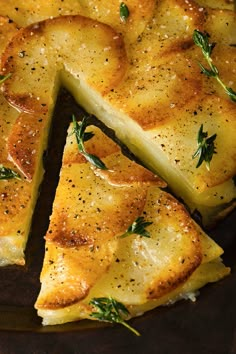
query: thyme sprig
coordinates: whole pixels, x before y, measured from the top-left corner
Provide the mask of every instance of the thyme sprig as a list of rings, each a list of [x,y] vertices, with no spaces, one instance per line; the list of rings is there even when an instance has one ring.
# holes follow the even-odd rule
[[[126,22],[129,16],[129,10],[127,6],[124,2],[121,2],[120,7],[120,18],[122,22]]]
[[[143,237],[145,237],[150,238],[150,234],[146,229],[146,227],[152,224],[152,222],[145,221],[144,218],[145,217],[138,217],[128,228],[120,237],[120,238],[124,238],[133,234],[137,234]]]
[[[17,179],[21,179],[20,175],[16,172],[9,168],[5,167],[2,165],[0,165],[0,180],[7,180],[15,178]]]
[[[11,74],[10,72],[9,74],[5,75],[0,75],[0,85],[9,78],[10,78]]]
[[[193,35],[193,40],[196,45],[201,48],[202,52],[203,55],[207,62],[209,66],[209,68],[204,67],[200,62],[198,63],[202,71],[206,76],[215,78],[225,91],[226,93],[233,102],[236,102],[236,93],[231,87],[227,87],[224,83],[219,76],[219,72],[216,66],[213,64],[211,56],[213,50],[215,46],[215,43],[209,43],[209,36],[207,33],[203,33],[198,30],[194,30]]]
[[[215,144],[214,144],[217,134],[213,134],[212,136],[208,137],[208,133],[203,131],[203,124],[201,124],[198,134],[197,140],[198,142],[198,147],[196,151],[192,156],[193,159],[199,156],[199,160],[196,166],[197,169],[205,160],[207,169],[210,170],[210,163],[212,159],[214,154],[216,153]]]
[[[97,309],[97,312],[93,312],[89,315],[93,318],[103,321],[112,323],[116,323],[120,324],[124,326],[136,335],[140,337],[140,333],[126,322],[124,318],[126,318],[129,316],[129,312],[127,308],[121,303],[110,297],[109,298],[103,297],[99,297],[101,298],[93,298],[90,302],[91,305]]]
[[[79,124],[77,121],[74,115],[72,116],[73,126],[74,128],[73,133],[75,134],[78,147],[78,148],[80,152],[86,159],[89,162],[96,167],[103,170],[107,170],[108,169],[101,159],[93,154],[89,154],[86,150],[84,145],[84,141],[85,142],[89,140],[94,136],[94,132],[85,132],[86,129],[88,125],[88,116],[84,116],[81,122]]]

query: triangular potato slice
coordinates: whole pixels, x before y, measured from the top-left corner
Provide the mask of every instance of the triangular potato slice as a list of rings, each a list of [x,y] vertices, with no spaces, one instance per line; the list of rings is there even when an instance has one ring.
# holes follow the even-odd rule
[[[234,178],[236,170],[235,158],[236,144],[235,136],[236,128],[235,116],[236,106],[229,98],[216,80],[200,74],[199,62],[205,64],[200,48],[193,44],[192,35],[195,29],[208,32],[211,36],[210,41],[217,43],[212,53],[212,58],[220,73],[222,79],[230,88],[233,84],[232,78],[236,69],[235,65],[234,11],[204,8],[193,1],[183,2],[179,0],[162,0],[156,2],[148,17],[149,21],[136,39],[125,45],[110,27],[106,27],[107,35],[103,36],[99,29],[102,25],[91,21],[87,28],[97,26],[97,34],[89,31],[83,37],[77,27],[90,21],[77,17],[62,17],[35,24],[19,32],[5,52],[3,73],[12,73],[11,77],[4,85],[4,92],[8,100],[22,110],[41,114],[42,112],[51,114],[59,87],[63,85],[67,87],[82,106],[90,113],[95,115],[116,132],[117,136],[142,160],[144,164],[161,176],[178,197],[182,198],[192,211],[197,209],[202,216],[205,226],[213,223],[221,213],[225,214],[233,209],[236,192]],[[210,170],[203,164],[196,169],[197,160],[191,159],[197,148],[197,137],[201,124],[209,135],[217,134],[216,151],[210,164]],[[103,48],[103,52],[97,50],[97,45],[101,45],[108,34],[113,35],[113,41]]]
[[[46,252],[41,277],[42,287],[35,306],[45,325],[63,323],[90,317],[93,310],[89,303],[95,297],[111,297],[122,303],[129,309],[132,317],[159,305],[192,295],[207,282],[216,281],[229,273],[229,269],[224,266],[219,258],[223,250],[206,236],[194,222],[181,204],[169,194],[161,189],[166,186],[160,179],[149,171],[122,155],[117,145],[95,127],[88,128],[95,134],[86,144],[86,152],[98,156],[109,169],[104,171],[93,166],[79,153],[77,143],[71,126],[64,152],[63,162],[49,226],[46,236]],[[151,237],[132,234],[124,238],[120,237],[138,217],[143,217],[145,221],[153,223],[146,227]]]

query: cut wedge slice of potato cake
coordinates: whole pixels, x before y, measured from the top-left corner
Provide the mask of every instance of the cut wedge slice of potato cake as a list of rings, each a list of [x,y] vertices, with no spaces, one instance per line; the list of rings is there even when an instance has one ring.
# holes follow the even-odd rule
[[[112,297],[121,302],[128,308],[133,317],[156,306],[189,296],[208,282],[216,281],[227,275],[230,270],[224,266],[219,257],[222,253],[222,249],[200,230],[182,205],[163,189],[165,183],[149,171],[122,155],[117,145],[95,127],[88,128],[94,133],[93,138],[85,143],[87,153],[98,156],[109,169],[104,171],[93,166],[79,153],[77,143],[71,126],[64,152],[63,162],[49,226],[46,236],[46,252],[41,277],[42,287],[35,306],[45,325],[63,323],[91,317],[92,308],[89,303],[94,297]],[[139,217],[143,217],[145,221],[153,223],[147,227],[150,237],[144,237],[134,233],[122,239],[123,232]]]

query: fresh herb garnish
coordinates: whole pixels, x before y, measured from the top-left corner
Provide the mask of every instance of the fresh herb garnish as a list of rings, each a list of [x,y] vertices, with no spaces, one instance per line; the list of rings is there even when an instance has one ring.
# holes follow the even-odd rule
[[[236,92],[231,88],[226,86],[223,82],[219,76],[219,72],[217,68],[213,63],[212,61],[211,54],[215,46],[215,43],[209,43],[209,36],[207,33],[203,33],[197,30],[194,30],[193,35],[193,40],[195,44],[201,48],[202,52],[202,53],[208,64],[210,68],[209,69],[204,67],[200,62],[199,65],[202,71],[206,76],[215,78],[225,91],[233,102],[236,102]]]
[[[109,298],[103,297],[99,297],[101,298],[93,298],[90,302],[91,305],[95,307],[98,311],[96,312],[92,312],[90,316],[99,320],[102,321],[113,323],[118,323],[124,326],[134,333],[135,335],[140,336],[140,333],[135,329],[126,323],[124,318],[123,317],[127,318],[129,316],[129,312],[127,308],[121,303],[110,297]]]
[[[143,237],[145,237],[150,238],[150,234],[145,228],[150,225],[152,224],[152,222],[148,222],[144,220],[144,217],[138,217],[128,228],[125,233],[120,236],[120,238],[124,238],[133,234],[137,234]]]
[[[86,159],[89,162],[96,167],[103,170],[107,170],[107,168],[105,164],[96,156],[92,154],[87,153],[84,146],[84,142],[89,140],[94,136],[94,132],[85,132],[86,128],[88,125],[88,117],[84,116],[81,122],[79,124],[77,121],[74,115],[73,114],[72,119],[74,127],[73,133],[75,133],[78,148],[80,152]]]
[[[129,16],[129,10],[127,6],[123,1],[120,5],[120,18],[122,22],[126,22]]]
[[[17,179],[21,179],[19,174],[12,170],[8,168],[3,166],[4,165],[0,165],[0,180],[6,180],[15,178]]]
[[[217,134],[215,134],[209,137],[207,132],[203,132],[203,125],[202,123],[198,133],[198,139],[197,137],[198,143],[198,148],[192,157],[193,159],[199,156],[199,159],[196,168],[198,168],[203,162],[204,161],[206,162],[206,166],[209,171],[210,167],[210,162],[212,159],[214,153],[216,153],[214,142],[216,138]]]
[[[0,85],[5,81],[11,76],[11,73],[10,73],[6,75],[0,75]]]

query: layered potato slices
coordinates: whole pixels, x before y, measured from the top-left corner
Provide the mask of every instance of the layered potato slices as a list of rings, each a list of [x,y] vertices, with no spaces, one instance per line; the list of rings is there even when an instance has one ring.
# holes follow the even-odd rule
[[[36,174],[31,183],[26,182],[24,178],[18,179],[13,178],[8,180],[4,179],[0,179],[0,266],[4,266],[10,264],[14,264],[23,265],[25,262],[24,251],[29,232],[33,210],[38,193],[38,186],[37,179],[42,178],[42,164],[41,158],[37,161]],[[14,163],[14,159],[9,158],[10,153],[8,147],[9,137],[19,114],[5,99],[1,92],[0,94],[0,128],[2,137],[0,141],[0,168],[4,167],[13,171],[18,172],[17,168]],[[0,53],[11,38],[17,31],[16,25],[4,17],[0,17]],[[37,145],[37,130],[34,129],[30,131],[26,128],[24,133],[25,145],[28,145],[26,141],[28,141],[27,136],[31,135],[31,140],[34,139]],[[22,139],[22,136],[15,136],[16,141]],[[33,145],[30,153],[34,159]],[[29,119],[35,119],[34,115],[29,115]]]
[[[1,167],[8,168],[21,174],[21,179],[12,178],[10,179],[2,179],[0,182],[1,201],[0,208],[0,242],[1,246],[0,253],[0,265],[16,264],[23,265],[25,261],[24,258],[24,251],[30,229],[33,211],[38,195],[38,191],[43,175],[43,169],[42,156],[47,147],[47,143],[50,127],[50,120],[54,106],[54,100],[47,113],[43,103],[41,113],[31,108],[28,110],[23,108],[21,113],[12,107],[1,94],[1,129],[3,137],[0,147],[1,151],[0,163]],[[90,84],[99,84],[100,88],[105,87],[123,73],[120,69],[120,56],[123,56],[125,52],[120,46],[121,39],[118,36],[116,41],[113,40],[114,34],[107,26],[86,18],[79,17],[82,21],[75,20],[78,24],[77,33],[73,31],[75,28],[71,26],[71,36],[79,34],[75,41],[74,46],[81,45],[81,36],[86,32],[87,38],[93,39],[100,36],[101,40],[97,43],[97,52],[93,53],[94,47],[83,51],[84,61],[82,68],[86,70],[89,76],[92,72],[92,66],[95,75],[90,80]],[[3,48],[13,34],[17,36],[21,37],[21,30],[17,31],[16,25],[3,16],[1,19],[1,44]],[[103,47],[110,48],[114,52],[114,62],[106,67],[103,65],[107,54]],[[66,25],[68,31],[67,23],[71,23],[69,16],[66,22],[58,17],[60,30]],[[105,77],[104,83],[100,84],[100,77],[96,78],[96,71],[100,63],[101,70],[99,74]],[[45,73],[48,67],[46,58],[42,57],[42,65],[46,65]],[[90,60],[94,60],[94,65],[89,65],[91,61],[86,61],[86,52]],[[24,49],[19,56],[24,56]],[[34,77],[31,84],[35,84]],[[41,47],[42,56],[44,48]],[[98,58],[100,52],[100,60]]]
[[[155,0],[127,0],[125,3],[128,8],[130,13],[129,20],[126,25],[120,20],[119,9],[119,2],[115,1],[111,1],[108,3],[104,0],[90,0],[89,2],[85,0],[55,0],[50,2],[45,0],[40,0],[40,2],[36,2],[35,0],[24,1],[20,0],[11,0],[6,3],[5,0],[0,0],[1,15],[7,17],[16,23],[20,27],[24,27],[30,24],[50,18],[67,15],[74,15],[78,14],[100,21],[113,27],[117,32],[121,33],[125,41],[128,45],[137,39],[137,38],[143,31],[148,22],[151,18],[155,4]]]
[[[222,249],[206,236],[194,222],[181,204],[169,194],[161,189],[166,186],[157,176],[124,156],[116,144],[95,127],[88,129],[95,135],[85,143],[86,152],[100,158],[108,169],[104,170],[95,167],[79,152],[72,125],[69,131],[64,153],[62,166],[49,226],[46,236],[46,252],[41,277],[42,287],[35,306],[45,325],[59,324],[91,317],[92,312],[96,311],[90,303],[95,298],[112,298],[124,304],[129,311],[132,318],[159,305],[170,303],[182,298],[194,298],[197,289],[209,282],[216,281],[227,275],[229,271],[220,260]],[[153,223],[147,226],[150,238],[131,233],[126,238],[121,237],[129,227],[139,217],[143,217],[146,222]]]
[[[98,35],[94,38],[80,37],[80,45],[75,39],[72,29],[77,21],[71,17],[64,17],[56,20],[50,19],[23,29],[8,47],[4,55],[3,74],[12,73],[11,78],[4,83],[4,94],[11,103],[24,111],[42,113],[53,109],[59,86],[65,86],[88,112],[95,115],[116,132],[117,136],[142,160],[144,164],[164,179],[175,194],[184,200],[192,212],[196,210],[200,213],[205,225],[211,225],[220,215],[225,215],[234,207],[236,190],[234,179],[236,142],[234,138],[236,129],[235,116],[235,103],[231,101],[217,81],[202,74],[198,63],[205,61],[200,48],[193,44],[192,36],[195,29],[209,33],[211,42],[217,43],[211,55],[226,85],[233,88],[236,67],[235,58],[235,40],[233,3],[231,10],[204,7],[193,1],[171,0],[163,0],[150,2],[135,38],[128,38],[130,20],[133,26],[141,20],[135,15],[122,24],[124,31],[120,33],[125,42],[119,44],[124,50],[123,56],[118,57],[111,51],[109,46],[103,48],[106,55],[103,65],[109,67],[114,60],[120,60],[119,76],[113,70],[114,81],[104,89],[105,76],[100,75],[100,85],[93,86],[79,66],[86,64],[83,49],[97,45]],[[215,151],[208,171],[204,162],[198,169],[196,160],[192,158],[197,148],[197,138],[201,124],[209,136],[216,134]],[[111,16],[115,17],[114,24],[118,31],[120,27],[115,25],[119,16],[118,11],[113,12],[114,3],[104,16],[105,21],[111,23]],[[101,1],[96,9],[103,9]],[[86,57],[88,65],[92,62]],[[26,55],[18,55],[19,51]],[[108,26],[107,31],[113,31]]]
[[[42,156],[47,146],[47,140],[51,116],[54,106],[54,101],[47,115],[43,110],[39,115],[37,111],[28,114],[28,109],[22,108],[22,113],[12,107],[1,94],[1,129],[3,136],[1,143],[1,154],[0,165],[13,170],[18,169],[21,173],[21,180],[17,179],[2,180],[0,184],[1,192],[0,219],[0,234],[1,238],[0,265],[17,264],[21,265],[25,264],[24,251],[29,233],[34,208],[38,194],[38,190],[43,176]],[[1,17],[1,52],[12,36],[17,33],[18,27],[26,25],[46,18],[78,13],[90,11],[91,17],[96,17],[95,7],[80,6],[78,2],[66,0],[62,5],[61,1],[35,3],[35,1],[10,1],[4,4],[0,2],[1,13],[7,17]],[[104,55],[99,63],[103,66],[107,49],[120,45],[120,38],[110,46],[110,42],[114,33],[106,34],[107,26],[99,25],[104,33],[92,29],[91,38],[101,37],[108,42],[102,47],[103,43],[98,44]],[[142,31],[145,25],[146,10],[135,11],[134,20],[141,24],[134,29],[131,24],[127,33],[127,42]],[[104,85],[118,75],[120,68],[119,58],[114,60],[114,66],[109,65],[99,73],[107,78]],[[103,16],[108,22],[112,22],[114,15],[107,18],[107,11],[105,11],[105,4],[101,2],[99,16]],[[84,19],[85,27],[83,32],[89,27],[98,24],[91,21]],[[117,27],[121,27],[119,17],[114,23]],[[81,47],[81,36],[75,44]],[[94,71],[98,68],[98,60],[94,64]],[[42,67],[46,64],[46,71],[48,66],[44,57]],[[124,47],[119,51],[125,56]],[[43,46],[40,53],[44,56]],[[73,36],[73,27],[71,27],[71,36]],[[24,50],[22,50],[20,56],[24,56]],[[79,52],[86,52],[82,47]],[[85,70],[90,72],[91,66]],[[17,35],[21,37],[21,30]],[[62,20],[62,29],[65,24]],[[88,56],[92,55],[90,49]]]
[[[126,0],[130,16],[124,21],[120,20],[119,7],[121,2],[57,0],[53,2],[11,1],[0,1],[0,34],[2,41],[1,75],[9,77],[4,81],[0,98],[0,127],[4,138],[0,144],[0,165],[19,173],[20,178],[0,179],[0,265],[13,264],[24,264],[24,251],[39,187],[43,177],[42,157],[47,145],[52,117],[60,87],[65,87],[88,113],[94,115],[115,132],[116,136],[136,155],[149,170],[125,158],[117,146],[94,126],[95,136],[86,143],[86,149],[104,159],[109,169],[105,171],[92,167],[78,151],[72,127],[67,138],[60,177],[46,239],[46,252],[41,277],[42,287],[36,305],[44,324],[56,324],[91,317],[91,298],[112,296],[126,305],[132,317],[158,306],[196,295],[196,290],[209,282],[216,281],[230,273],[220,260],[223,250],[203,232],[180,203],[163,189],[167,185],[174,194],[185,202],[191,213],[197,210],[201,215],[204,223],[207,227],[232,210],[235,205],[236,107],[216,80],[201,74],[199,63],[205,63],[200,48],[193,44],[192,36],[195,29],[209,33],[210,41],[216,44],[211,56],[225,84],[235,89],[236,58],[233,3],[226,6],[218,0],[219,6],[212,6],[210,1],[159,0],[155,1]],[[196,169],[197,161],[192,157],[197,148],[197,138],[201,124],[210,136],[216,133],[216,150],[208,170],[204,163]],[[139,215],[152,223],[148,227],[151,237],[147,238],[136,234],[125,238],[119,237]]]

